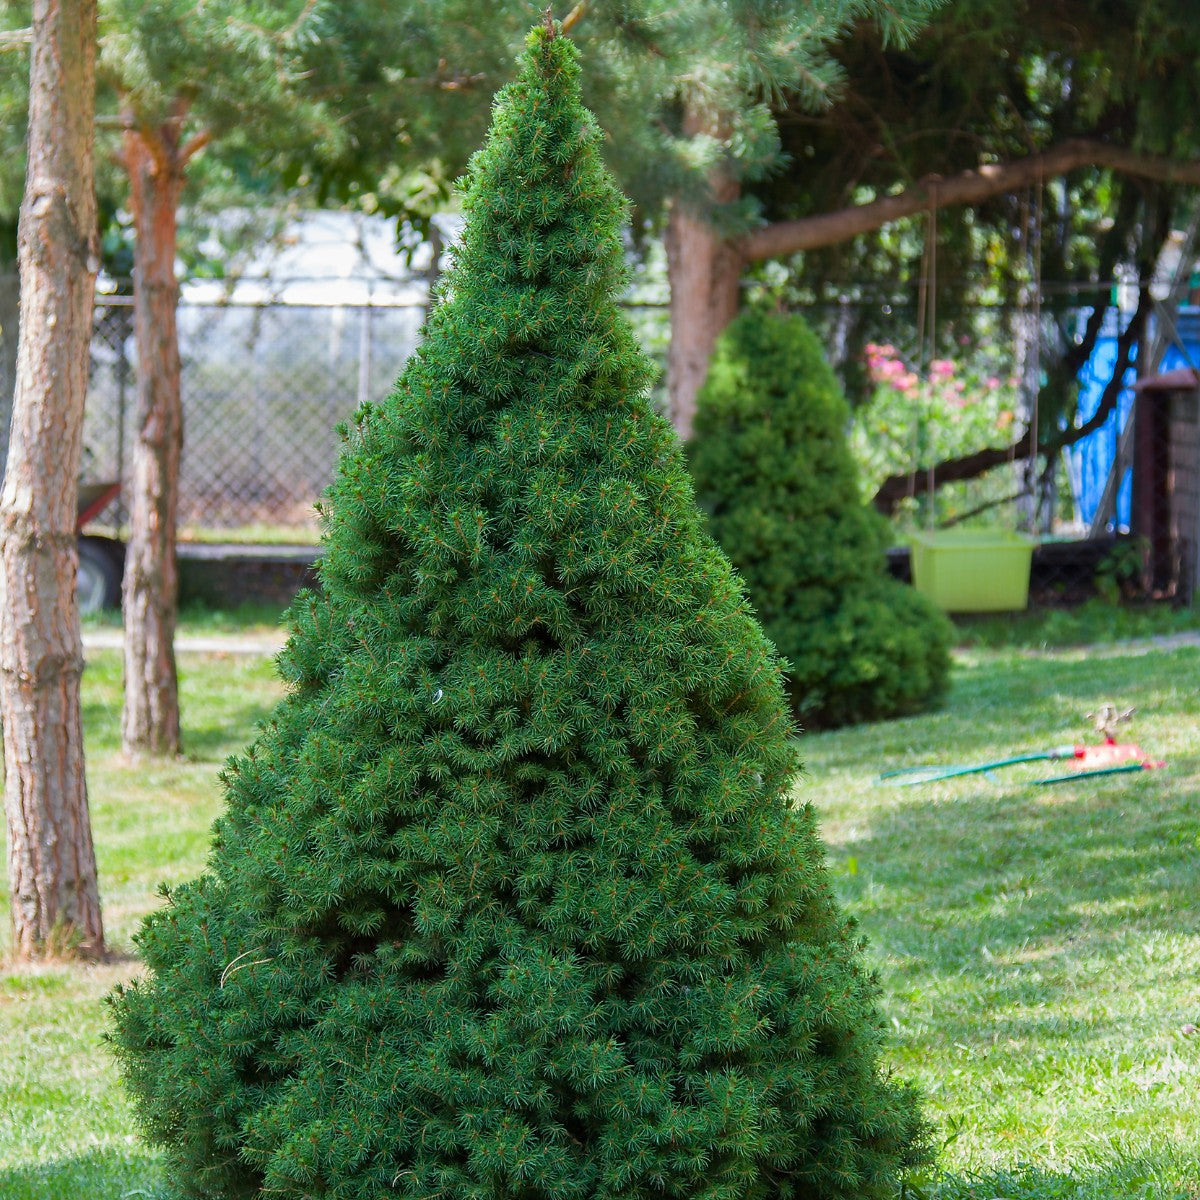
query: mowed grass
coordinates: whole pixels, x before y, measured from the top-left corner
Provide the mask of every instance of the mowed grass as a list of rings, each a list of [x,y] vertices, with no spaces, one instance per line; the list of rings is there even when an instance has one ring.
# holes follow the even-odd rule
[[[160,902],[156,891],[160,881],[179,882],[200,873],[206,859],[210,826],[221,805],[217,775],[225,759],[244,745],[282,692],[270,661],[241,655],[181,655],[180,668],[185,754],[179,761],[130,767],[120,757],[121,658],[117,650],[89,653],[83,691],[89,796],[107,936],[114,960],[94,967],[53,964],[34,968],[6,966],[0,974],[0,1197],[4,1200],[103,1200],[164,1195],[156,1155],[136,1139],[133,1114],[118,1084],[115,1067],[101,1040],[105,1024],[104,994],[138,970],[131,938],[142,917]],[[8,905],[7,878],[0,884],[5,912]],[[7,956],[9,931],[5,920],[3,952]]]
[[[867,935],[882,978],[897,1071],[923,1088],[944,1149],[933,1195],[990,1198],[1200,1197],[1200,1037],[1183,1028],[1200,1020],[1200,648],[1139,653],[1111,645],[1038,656],[978,651],[959,656],[950,702],[940,714],[803,738],[809,776],[799,793],[818,807],[839,892]],[[1038,787],[1031,780],[1062,772],[1064,764],[1047,762],[903,789],[878,782],[880,772],[931,762],[969,764],[1096,738],[1084,715],[1108,700],[1138,710],[1121,736],[1169,763],[1165,769]]]
[[[918,1183],[921,1193],[946,1200],[1099,1200],[1117,1196],[1200,1200],[1200,1036],[1185,1036],[1184,1023],[1200,1023],[1200,727],[1200,650],[1192,647],[1140,652],[1111,646],[1041,655],[974,649],[959,656],[950,703],[933,715],[802,738],[808,771],[796,794],[818,805],[837,887],[867,936],[880,974],[894,1068],[924,1090],[941,1149],[939,1171]],[[101,966],[51,965],[0,971],[0,1196],[7,1200],[97,1199],[164,1196],[157,1157],[141,1143],[102,1040],[105,992],[137,970],[131,939],[140,917],[157,903],[157,884],[191,877],[203,868],[210,824],[219,809],[219,765],[246,742],[280,693],[269,663],[244,657],[186,655],[181,660],[186,759],[159,766],[130,768],[119,759],[120,662],[116,651],[92,654],[84,684],[91,801],[109,940],[119,957]],[[1089,738],[1085,714],[1107,700],[1138,708],[1131,736],[1170,765],[1164,770],[1043,788],[1028,786],[1039,767],[904,789],[879,784],[879,772],[920,763],[982,760]]]

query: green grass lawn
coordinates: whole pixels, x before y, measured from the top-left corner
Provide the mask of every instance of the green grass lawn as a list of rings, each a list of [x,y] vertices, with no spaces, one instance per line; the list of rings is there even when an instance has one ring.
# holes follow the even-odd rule
[[[1200,1036],[1186,1037],[1180,1027],[1200,1021],[1200,808],[1199,648],[1133,654],[1117,646],[1037,656],[981,651],[960,655],[951,701],[940,714],[804,738],[809,777],[800,794],[817,805],[842,898],[863,924],[880,967],[899,1071],[922,1086],[945,1147],[939,1196],[976,1197],[1200,1197]],[[1169,763],[1167,769],[1039,788],[1028,781],[1062,770],[1051,762],[910,788],[879,786],[877,772],[928,762],[982,761],[1092,738],[1084,715],[1107,699],[1138,708],[1130,738]]]
[[[1020,650],[970,649],[960,654],[950,703],[935,715],[803,737],[808,772],[797,793],[818,806],[843,902],[859,917],[880,972],[896,1070],[922,1086],[942,1145],[940,1170],[921,1190],[942,1200],[1095,1200],[1128,1197],[1200,1200],[1200,1037],[1181,1033],[1184,1022],[1200,1023],[1200,749],[1196,697],[1200,690],[1200,648],[1138,652],[1106,647],[1033,656]],[[129,953],[136,922],[155,902],[158,881],[189,878],[203,867],[209,826],[219,804],[216,774],[225,757],[242,746],[279,694],[270,664],[240,656],[182,657],[186,760],[134,769],[119,762],[120,663],[116,651],[93,654],[84,682],[90,791],[108,936],[119,957],[99,967],[57,965],[0,971],[0,1196],[5,1200],[102,1200],[163,1195],[154,1154],[141,1145],[101,1039],[104,993],[138,968]],[[1016,772],[901,789],[878,785],[878,772],[930,761],[965,762],[1080,740],[1089,734],[1083,714],[1108,700],[1139,708],[1131,736],[1170,764],[1166,770],[1035,790]]]

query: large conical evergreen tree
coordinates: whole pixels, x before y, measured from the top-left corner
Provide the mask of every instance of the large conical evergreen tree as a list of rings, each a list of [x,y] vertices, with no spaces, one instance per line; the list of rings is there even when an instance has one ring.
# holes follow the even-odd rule
[[[619,314],[622,200],[598,162],[599,133],[578,102],[576,52],[550,28],[534,31],[519,79],[499,97],[490,141],[472,165],[464,237],[424,343],[384,405],[360,412],[330,497],[323,594],[299,598],[283,666],[291,691],[250,750],[227,769],[228,811],[218,825],[208,874],[175,892],[138,938],[150,973],[114,998],[114,1043],[149,1137],[166,1147],[175,1185],[187,1196],[534,1198],[636,1197],[864,1197],[890,1194],[898,1171],[922,1155],[915,1097],[880,1074],[876,988],[850,924],[835,907],[811,812],[788,799],[797,766],[776,658],[747,609],[728,562],[702,531],[678,443],[644,398],[651,371]]]

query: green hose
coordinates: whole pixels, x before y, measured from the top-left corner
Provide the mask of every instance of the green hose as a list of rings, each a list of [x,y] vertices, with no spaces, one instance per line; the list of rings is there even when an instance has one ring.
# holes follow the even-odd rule
[[[880,780],[889,782],[893,786],[906,787],[973,774],[980,774],[999,768],[1030,762],[1076,757],[1075,746],[1058,746],[1050,750],[1026,754],[978,764],[951,766],[923,766],[899,769],[880,774]],[[902,776],[917,776],[913,778],[899,778]]]
[[[1047,785],[1064,782],[1074,782],[1082,779],[1145,770],[1145,764],[1139,760],[1121,765],[1078,772],[1072,772],[1033,781],[1034,786]]]

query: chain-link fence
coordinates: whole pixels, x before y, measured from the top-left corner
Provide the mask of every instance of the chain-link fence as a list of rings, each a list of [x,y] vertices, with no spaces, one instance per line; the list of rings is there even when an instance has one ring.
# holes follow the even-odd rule
[[[417,341],[426,310],[420,300],[385,305],[200,303],[183,299],[178,310],[185,434],[180,486],[180,523],[184,536],[247,541],[316,540],[314,504],[331,478],[339,446],[335,430],[362,401],[384,397]],[[1041,330],[1042,368],[1025,313],[989,317],[998,349],[967,364],[985,337],[943,350],[943,361],[926,347],[922,367],[921,410],[889,383],[888,371],[912,372],[922,355],[904,313],[892,314],[892,344],[854,342],[843,307],[808,312],[846,375],[861,367],[854,438],[865,476],[908,471],[924,481],[927,462],[985,443],[1000,448],[1028,421],[1035,380],[1071,323]],[[980,508],[987,519],[1061,541],[1092,538],[1089,546],[1049,553],[1057,564],[1043,569],[1041,598],[1078,598],[1080,573],[1092,581],[1097,561],[1120,586],[1135,586],[1137,551],[1112,547],[1112,538],[1139,524],[1130,515],[1129,465],[1134,461],[1132,436],[1122,451],[1120,432],[1129,422],[1130,391],[1092,442],[1097,453],[1086,461],[1073,452],[1049,469],[1039,461],[1037,505],[1031,498],[1031,474],[1019,459],[1000,463],[980,479],[964,485],[937,479],[937,500],[923,499],[923,487],[899,513],[909,527],[952,523]],[[135,433],[136,373],[131,295],[99,296],[85,424],[84,478],[90,481],[126,480]],[[1142,446],[1143,477],[1152,481],[1158,508],[1194,491],[1200,467],[1178,420]],[[1194,588],[1197,532],[1187,505],[1152,519],[1159,543],[1171,531],[1175,566],[1150,578],[1151,590],[1185,596]],[[644,345],[664,366],[669,332],[665,305],[643,304],[627,308]],[[0,397],[11,397],[16,312],[7,320],[5,304],[16,291],[0,284]],[[99,524],[120,529],[125,515],[119,497],[100,515]],[[1081,376],[1081,415],[1089,415],[1082,395],[1090,387],[1098,404],[1102,369],[1094,382]],[[1116,484],[1100,520],[1098,490],[1108,475]],[[1200,317],[1185,316],[1178,345],[1185,347],[1191,322],[1200,337]],[[8,442],[7,411],[0,420],[0,438]],[[927,406],[934,383],[940,408]]]
[[[184,301],[178,307],[184,419],[184,449],[181,467],[179,522],[183,532],[237,533],[237,537],[316,537],[314,503],[331,480],[338,449],[336,429],[363,401],[383,399],[415,345],[426,313],[423,305],[330,305],[199,303]],[[135,409],[135,359],[131,296],[99,299],[85,425],[85,478],[118,480],[126,478]],[[664,345],[665,310],[642,306],[630,312],[651,347]],[[122,516],[119,499],[100,518],[118,526]]]
[[[184,419],[184,452],[181,466],[179,522],[183,530],[277,530],[300,534],[314,529],[313,504],[330,480],[338,448],[335,429],[363,400],[385,396],[402,364],[415,347],[424,312],[420,307],[379,307],[207,304],[184,303],[178,309]],[[125,296],[99,304],[85,426],[86,473],[97,478],[122,479],[127,472],[134,403],[134,352],[131,305]]]

